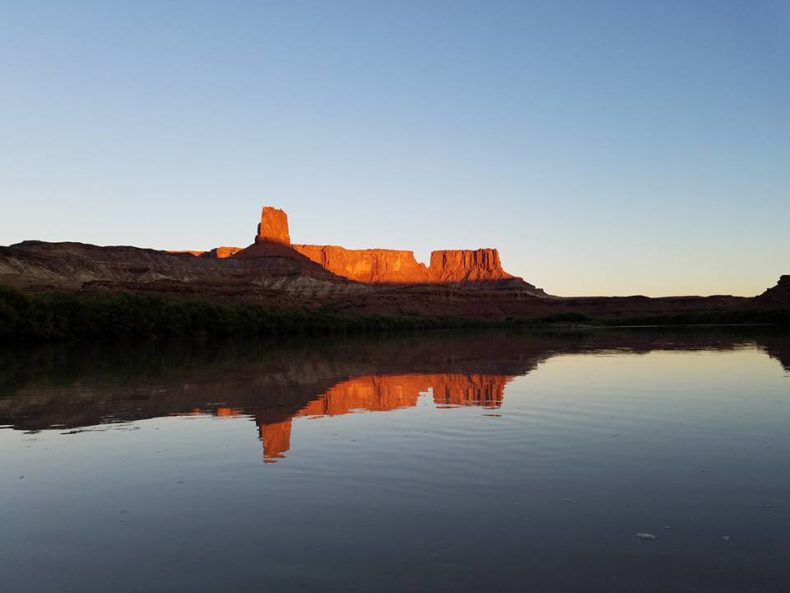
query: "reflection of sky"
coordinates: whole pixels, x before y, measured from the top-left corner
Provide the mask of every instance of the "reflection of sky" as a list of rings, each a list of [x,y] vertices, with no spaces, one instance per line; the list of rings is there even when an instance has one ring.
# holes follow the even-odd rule
[[[790,80],[786,75],[790,19],[787,3],[692,3],[554,2],[444,3],[215,3],[198,7],[158,3],[17,3],[3,8],[0,50],[2,135],[0,236],[4,244],[30,238],[187,249],[250,243],[260,205],[268,202],[285,208],[292,218],[292,236],[299,242],[414,249],[424,261],[430,249],[499,246],[507,269],[556,294],[759,293],[787,270],[790,169]]]

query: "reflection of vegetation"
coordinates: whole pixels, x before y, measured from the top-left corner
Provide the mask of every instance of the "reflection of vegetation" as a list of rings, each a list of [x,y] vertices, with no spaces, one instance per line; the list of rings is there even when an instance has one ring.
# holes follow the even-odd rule
[[[0,339],[28,340],[33,341],[92,338],[163,337],[204,335],[219,336],[256,336],[311,335],[448,328],[493,327],[571,327],[602,325],[674,325],[766,323],[790,327],[790,310],[767,310],[748,309],[618,318],[594,318],[580,313],[566,312],[523,318],[511,318],[498,322],[467,318],[406,315],[366,315],[339,312],[331,306],[316,310],[298,309],[282,309],[238,302],[214,302],[124,293],[103,294],[57,293],[27,295],[0,285]]]
[[[252,339],[243,341],[194,339],[196,340],[92,340],[69,343],[22,344],[0,347],[0,396],[13,392],[21,386],[31,383],[52,387],[70,386],[84,376],[98,377],[110,383],[124,383],[132,379],[162,377],[176,370],[185,370],[234,362],[262,360],[277,350],[298,348],[298,344],[279,341],[276,346],[269,340]]]

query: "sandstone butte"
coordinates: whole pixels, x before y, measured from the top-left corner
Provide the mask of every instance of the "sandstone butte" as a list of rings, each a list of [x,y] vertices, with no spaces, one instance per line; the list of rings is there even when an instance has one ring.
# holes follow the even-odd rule
[[[373,249],[350,250],[339,246],[296,244],[291,243],[287,214],[282,210],[267,206],[262,209],[261,218],[253,245],[277,244],[287,246],[336,275],[357,282],[367,284],[447,284],[465,282],[497,282],[518,279],[503,270],[498,251],[490,248],[471,250],[441,250],[432,252],[429,266],[418,262],[411,250]],[[208,252],[188,252],[201,256],[222,259],[235,256],[242,252],[251,253],[236,247],[219,247]]]

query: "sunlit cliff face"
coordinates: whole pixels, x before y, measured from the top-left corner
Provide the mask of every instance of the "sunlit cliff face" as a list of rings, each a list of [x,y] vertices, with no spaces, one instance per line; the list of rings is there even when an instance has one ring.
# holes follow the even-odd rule
[[[391,376],[369,375],[345,381],[334,386],[299,410],[294,415],[283,420],[266,422],[256,417],[263,449],[264,463],[271,463],[283,457],[290,447],[290,439],[293,418],[335,416],[359,412],[383,412],[416,406],[421,395],[432,394],[434,404],[443,407],[468,406],[480,406],[488,408],[497,408],[503,403],[505,386],[513,377],[496,375],[434,374],[408,374]]]
[[[417,261],[412,250],[370,249],[351,250],[332,245],[315,245],[291,244],[287,214],[282,210],[267,206],[262,209],[261,217],[255,243],[273,243],[289,246],[297,252],[337,275],[358,282],[372,284],[405,283],[436,284],[466,282],[492,282],[515,279],[503,270],[497,249],[455,250],[433,251],[429,267]],[[215,256],[219,258],[231,257],[240,250],[236,248],[217,248]]]
[[[265,241],[289,245],[291,244],[287,214],[283,210],[267,206],[262,208],[261,220],[258,226],[258,231],[254,242],[261,242]]]

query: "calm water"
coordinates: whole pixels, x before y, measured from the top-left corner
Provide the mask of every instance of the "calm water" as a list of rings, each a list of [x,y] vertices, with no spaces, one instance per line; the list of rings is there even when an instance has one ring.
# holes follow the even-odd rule
[[[770,333],[605,331],[590,334],[547,337],[484,333],[280,344],[248,343],[57,347],[0,351],[0,585],[5,592],[180,591],[376,591],[780,592],[790,590],[790,338]]]

